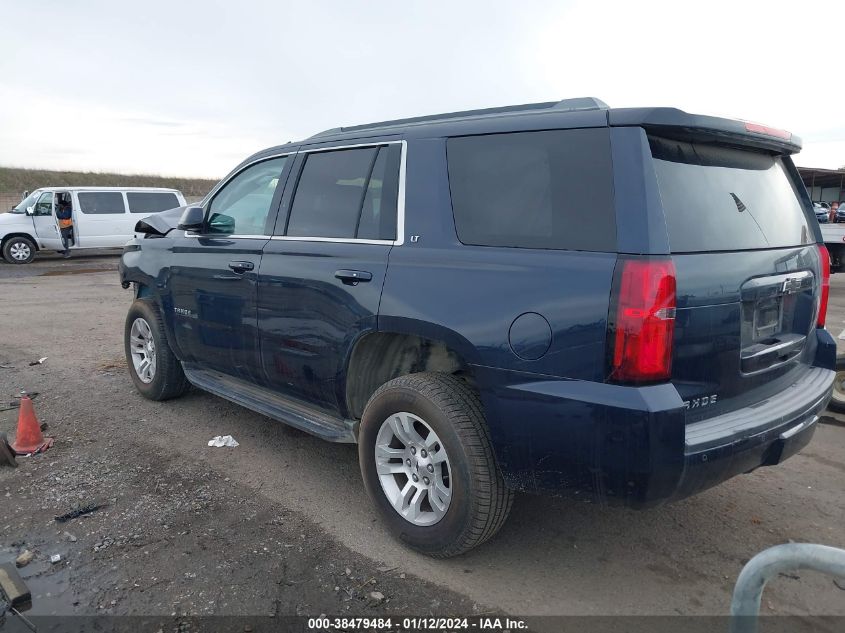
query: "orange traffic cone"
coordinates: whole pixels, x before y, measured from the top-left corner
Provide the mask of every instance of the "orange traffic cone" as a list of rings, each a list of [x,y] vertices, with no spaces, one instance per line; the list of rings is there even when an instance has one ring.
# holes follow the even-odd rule
[[[20,399],[20,409],[16,437],[14,442],[10,445],[17,455],[24,455],[41,452],[48,449],[53,443],[53,438],[44,438],[34,411],[32,401],[27,395],[23,395]]]

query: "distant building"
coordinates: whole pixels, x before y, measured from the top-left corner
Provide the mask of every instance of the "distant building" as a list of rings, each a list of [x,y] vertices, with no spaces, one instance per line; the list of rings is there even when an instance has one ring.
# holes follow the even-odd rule
[[[829,202],[845,200],[845,169],[834,170],[828,169],[798,167],[798,170],[813,202]]]

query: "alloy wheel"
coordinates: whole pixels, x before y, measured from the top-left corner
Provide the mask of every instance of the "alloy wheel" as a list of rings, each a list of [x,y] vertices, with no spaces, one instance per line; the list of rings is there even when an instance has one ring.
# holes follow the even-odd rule
[[[445,448],[440,439],[431,427],[420,417],[407,412],[400,412],[392,415],[383,422],[376,437],[375,456],[377,473],[383,491],[396,512],[406,520],[416,526],[429,526],[435,524],[444,517],[450,506],[452,495],[451,465]]]
[[[130,331],[130,348],[133,366],[137,376],[145,384],[151,383],[155,376],[156,368],[156,362],[155,343],[150,326],[146,320],[139,317],[133,321]]]

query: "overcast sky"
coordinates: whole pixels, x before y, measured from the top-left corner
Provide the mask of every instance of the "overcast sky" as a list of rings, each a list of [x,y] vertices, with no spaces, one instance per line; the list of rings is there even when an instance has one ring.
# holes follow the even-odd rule
[[[448,111],[596,95],[612,106],[674,106],[693,112],[753,120],[790,130],[805,140],[797,164],[833,168],[845,165],[845,80],[843,76],[845,1],[788,2],[707,1],[636,2],[426,1],[238,1],[0,0],[0,165],[220,178],[245,156],[261,148],[305,137],[325,128]]]

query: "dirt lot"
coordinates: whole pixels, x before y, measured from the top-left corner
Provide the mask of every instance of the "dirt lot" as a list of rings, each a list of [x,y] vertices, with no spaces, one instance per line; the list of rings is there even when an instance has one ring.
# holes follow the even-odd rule
[[[123,320],[131,295],[117,284],[115,256],[62,259],[47,256],[26,267],[0,266],[0,410],[22,389],[36,393],[36,411],[57,442],[45,455],[19,459],[19,469],[0,468],[0,562],[12,561],[24,548],[35,552],[35,560],[22,570],[34,590],[33,614],[288,614],[481,613],[499,611],[515,614],[726,614],[737,573],[750,557],[768,546],[793,540],[845,546],[845,423],[825,417],[809,447],[785,464],[742,476],[689,500],[639,513],[570,499],[518,496],[510,520],[497,538],[467,556],[440,562],[411,553],[391,539],[376,519],[361,485],[354,446],[327,444],[216,397],[196,391],[177,401],[156,404],[139,397],[128,380],[122,350]],[[845,592],[824,576],[804,572],[774,580],[764,594],[763,613],[845,615]],[[845,325],[845,274],[834,279],[829,326],[836,336]],[[93,502],[102,506],[89,515],[60,524],[53,517]],[[206,447],[208,439],[230,433],[242,444],[235,449]],[[0,431],[14,432],[17,410],[0,411]],[[50,565],[51,554],[61,554],[61,562]],[[28,364],[46,355],[44,365]]]

